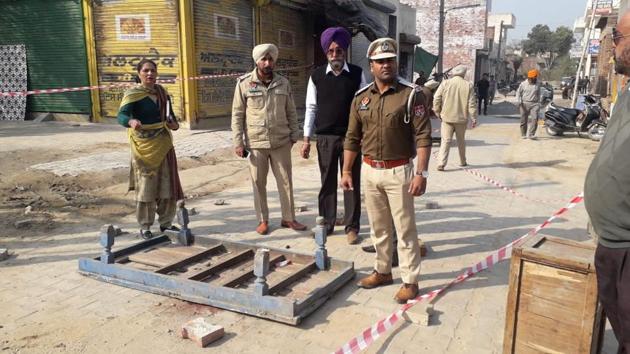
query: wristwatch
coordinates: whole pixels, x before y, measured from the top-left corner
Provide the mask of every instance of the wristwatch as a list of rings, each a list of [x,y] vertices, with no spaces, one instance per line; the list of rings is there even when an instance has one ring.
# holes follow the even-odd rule
[[[416,171],[415,170],[415,175],[418,176],[422,176],[424,178],[428,178],[429,174],[430,173],[426,170],[424,170],[420,172]]]

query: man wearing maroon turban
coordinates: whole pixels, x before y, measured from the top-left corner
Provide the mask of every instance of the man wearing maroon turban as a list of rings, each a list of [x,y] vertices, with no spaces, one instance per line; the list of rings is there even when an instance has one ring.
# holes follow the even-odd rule
[[[324,217],[328,233],[332,235],[336,223],[337,195],[339,167],[343,165],[343,144],[348,127],[350,107],[353,98],[357,90],[366,85],[362,69],[355,65],[346,62],[347,50],[351,42],[351,34],[344,27],[330,27],[321,34],[320,43],[329,63],[315,69],[310,77],[307,89],[304,131],[304,142],[301,149],[302,158],[308,158],[310,151],[310,140],[314,132],[317,134],[318,161],[322,184],[318,197],[319,215]],[[348,243],[353,245],[361,241],[358,236],[361,211],[360,176],[361,159],[357,158],[351,171],[343,171],[353,175],[354,190],[344,191],[344,224]]]

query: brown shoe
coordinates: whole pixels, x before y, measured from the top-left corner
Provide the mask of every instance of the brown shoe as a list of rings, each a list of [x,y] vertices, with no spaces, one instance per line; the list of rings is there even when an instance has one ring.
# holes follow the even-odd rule
[[[437,167],[437,171],[444,171],[444,169],[445,167],[441,165],[440,165],[438,166]]]
[[[352,230],[349,230],[346,235],[347,235],[347,240],[348,244],[353,245],[359,243],[360,240],[358,235],[356,231]]]
[[[389,285],[393,284],[393,281],[391,273],[387,274],[383,274],[379,273],[375,270],[374,270],[371,275],[367,276],[360,280],[357,284],[358,286],[366,289],[370,289],[375,288],[380,286]]]
[[[290,228],[297,231],[303,231],[307,229],[307,226],[300,223],[294,220],[292,221],[283,221],[285,220],[281,221],[281,226],[285,228]]]
[[[268,221],[262,221],[258,226],[255,231],[261,235],[265,235],[268,233],[269,229],[268,225]]]
[[[407,303],[407,301],[416,298],[418,295],[419,289],[417,284],[411,284],[403,283],[402,287],[401,287],[397,293],[394,298],[398,303],[403,304]]]

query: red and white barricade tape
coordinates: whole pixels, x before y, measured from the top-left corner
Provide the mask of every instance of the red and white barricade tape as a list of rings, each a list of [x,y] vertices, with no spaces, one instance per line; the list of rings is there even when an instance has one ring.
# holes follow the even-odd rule
[[[466,271],[441,288],[419,296],[401,307],[400,309],[377,322],[346,343],[333,353],[336,354],[352,354],[357,353],[365,349],[384,334],[390,330],[402,317],[405,312],[415,305],[426,300],[432,299],[444,292],[454,285],[463,282],[474,275],[484,270],[492,267],[496,264],[511,257],[512,250],[515,245],[530,236],[536,235],[539,231],[551,224],[556,218],[573,208],[583,201],[583,193],[581,193],[570,200],[566,206],[557,211],[543,223],[526,234],[493,252],[473,266],[466,269]]]
[[[0,92],[0,96],[16,97],[17,96],[25,96],[41,94],[46,94],[70,92],[84,91],[88,90],[103,89],[107,89],[119,87],[125,87],[137,85],[136,83],[118,83],[106,85],[86,86],[63,88],[42,89],[25,91],[4,92]],[[183,78],[179,77],[173,79],[159,80],[156,82],[161,83],[174,83],[178,81],[191,80],[203,80],[219,78],[236,77],[246,74],[244,73],[233,73],[231,74],[203,75]],[[287,71],[310,68],[312,64],[303,66],[290,68],[277,69],[277,71]]]
[[[514,195],[531,201],[545,203],[551,203],[563,201],[561,199],[551,200],[547,200],[541,199],[531,198],[511,188],[506,186],[500,182],[493,179],[489,177],[484,175],[478,171],[473,169],[461,168],[466,172],[474,176],[478,177],[491,184],[497,187]]]

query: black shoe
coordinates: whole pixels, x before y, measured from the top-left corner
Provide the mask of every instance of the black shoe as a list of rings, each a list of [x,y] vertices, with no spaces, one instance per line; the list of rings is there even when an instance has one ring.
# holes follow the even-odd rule
[[[364,246],[360,248],[365,252],[370,253],[375,253],[376,251],[375,247],[372,245],[367,245],[369,246]]]
[[[398,267],[399,263],[399,259],[397,250],[395,249],[393,253],[392,262],[392,267]],[[370,246],[364,246],[360,248],[365,252],[370,253],[375,253],[376,251],[374,246],[372,245],[368,245]]]
[[[146,240],[153,238],[153,235],[151,231],[149,230],[140,230],[140,237]]]
[[[174,231],[179,231],[181,230],[177,227],[173,225],[166,227],[160,226],[161,233],[167,230]]]

